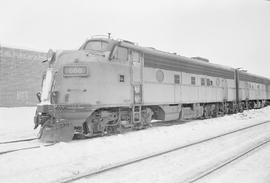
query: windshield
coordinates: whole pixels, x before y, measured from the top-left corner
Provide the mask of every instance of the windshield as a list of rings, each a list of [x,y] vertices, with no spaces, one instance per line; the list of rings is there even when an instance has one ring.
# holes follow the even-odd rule
[[[53,79],[53,73],[52,69],[48,69],[44,78],[42,82],[42,86],[41,101],[43,103],[48,103],[49,105],[50,101],[50,92],[52,87]]]
[[[100,40],[94,40],[87,42],[85,46],[84,45],[84,50],[90,50],[99,51],[103,51],[107,50],[108,44],[108,42]]]

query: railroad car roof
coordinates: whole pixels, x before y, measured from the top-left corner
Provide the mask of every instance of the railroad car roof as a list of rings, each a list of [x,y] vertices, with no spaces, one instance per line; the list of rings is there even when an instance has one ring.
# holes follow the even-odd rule
[[[239,74],[239,80],[251,82],[254,82],[266,84],[270,85],[270,79],[269,79],[265,77],[260,76],[253,74],[248,73],[240,71]]]
[[[194,74],[198,74],[224,78],[229,79],[234,79],[234,75],[235,69],[231,67],[212,63],[207,62],[194,58],[190,58],[159,50],[154,48],[144,47],[139,46],[131,42],[122,40],[122,41],[111,39],[101,38],[95,39],[91,39],[87,41],[94,40],[101,40],[108,41],[114,44],[120,43],[120,45],[129,48],[139,51],[144,53],[144,61],[145,67],[150,67],[177,71],[190,73]],[[270,85],[270,79],[257,75],[239,71],[239,79],[245,81],[252,82],[256,82]]]
[[[152,48],[142,47],[126,43],[122,43],[121,45],[127,47],[140,51],[144,53],[144,63],[146,67],[151,67],[170,70],[178,71],[196,74],[207,75],[217,77],[221,77],[229,79],[233,79],[234,77],[234,69],[230,67],[220,65],[206,62],[178,55],[158,50]]]

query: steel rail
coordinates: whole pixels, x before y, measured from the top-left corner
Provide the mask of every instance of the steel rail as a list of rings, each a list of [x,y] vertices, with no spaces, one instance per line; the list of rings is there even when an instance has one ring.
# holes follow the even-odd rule
[[[0,142],[0,144],[4,144],[15,143],[21,142],[30,141],[38,139],[39,138],[26,138],[28,139],[23,139],[8,141]]]
[[[26,147],[14,149],[11,150],[1,151],[0,154],[1,155],[14,152],[26,150],[34,149],[44,147],[51,146],[55,144],[56,143],[51,143],[53,144],[38,145],[37,145],[30,147]]]
[[[270,138],[268,138],[266,139],[254,146],[243,152],[239,153],[234,156],[227,159],[228,160],[223,161],[217,165],[208,169],[207,170],[200,173],[187,180],[186,180],[182,182],[189,183],[193,183],[198,181],[221,169],[226,166],[233,163],[258,149],[263,146],[269,143],[270,142]]]

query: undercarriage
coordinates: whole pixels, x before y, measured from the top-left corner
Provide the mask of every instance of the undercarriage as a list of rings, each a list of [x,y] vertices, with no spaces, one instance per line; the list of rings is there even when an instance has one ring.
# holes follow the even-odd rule
[[[37,111],[35,117],[35,128],[40,125],[41,126],[39,134],[41,141],[47,142],[70,141],[74,138],[85,138],[123,133],[123,132],[128,131],[141,129],[149,127],[151,123],[153,112],[150,107],[145,107],[139,106],[139,113],[132,108],[104,108],[96,110],[89,116],[84,120],[78,120],[82,122],[73,121],[74,119],[63,118],[59,118],[60,115],[49,110]],[[137,110],[137,108],[134,109]]]

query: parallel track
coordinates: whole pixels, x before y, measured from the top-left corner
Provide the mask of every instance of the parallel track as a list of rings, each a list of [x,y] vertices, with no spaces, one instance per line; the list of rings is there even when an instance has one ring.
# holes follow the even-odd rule
[[[55,144],[47,144],[45,145],[41,145],[43,146],[38,145],[30,147],[27,147],[15,149],[4,151],[0,152],[0,155],[9,153],[13,152],[26,150],[35,149],[37,148],[51,146]]]
[[[5,144],[16,143],[21,142],[30,141],[38,139],[39,138],[28,138],[26,139],[15,140],[9,141],[0,142],[0,144]]]
[[[193,183],[198,181],[204,178],[217,171],[222,169],[224,167],[237,161],[260,148],[261,147],[270,143],[270,138],[269,138],[261,142],[249,149],[230,158],[223,162],[222,162],[215,166],[208,169],[201,173],[194,176],[188,180],[187,180],[183,182]]]
[[[51,146],[57,143],[51,143],[49,144],[34,145],[30,147],[26,146],[28,147],[14,148],[9,149],[11,150],[7,150],[1,151],[0,149],[0,155],[14,152],[19,151],[34,149],[46,146]],[[25,142],[35,141],[36,140],[40,138],[27,138],[25,139],[13,140],[0,142],[0,148],[1,150],[1,145],[12,144],[17,144]],[[161,122],[155,123],[152,125],[153,127],[164,126],[168,126],[175,125],[183,123],[182,121],[174,121],[173,123],[169,123],[160,121]],[[75,137],[75,140],[83,140],[95,138],[99,137],[101,136],[96,136],[94,137],[87,137],[82,139],[80,138],[76,139]]]
[[[0,151],[0,155],[1,155],[14,152],[26,150],[34,149],[42,147],[51,146],[55,144],[55,143],[44,144],[42,143],[38,144],[36,143],[38,138],[29,138],[27,139],[23,139],[10,141],[0,142],[0,149],[1,149],[1,145],[3,149],[3,145],[5,150],[1,150]],[[15,146],[15,147],[7,147],[5,148],[6,145],[10,145],[9,144],[15,145]],[[21,148],[20,145],[22,142],[23,146]],[[27,143],[28,141],[28,144],[23,144],[26,143]],[[18,145],[18,147],[17,148],[16,145]]]
[[[249,129],[258,126],[268,123],[270,123],[270,121],[264,121],[264,122],[253,125],[239,129],[229,132],[213,137],[196,142],[187,145],[181,146],[168,150],[141,157],[139,157],[135,159],[129,160],[112,165],[96,170],[92,170],[88,172],[83,173],[80,175],[78,175],[59,180],[58,182],[65,183],[73,182],[80,179],[85,178],[87,178],[100,174],[129,165],[133,164],[149,159],[167,154],[176,151],[187,148],[193,146],[222,137],[235,133]],[[195,181],[200,179],[200,177],[203,177],[203,175],[200,175],[190,181],[196,182]],[[253,150],[249,150],[249,151],[242,154],[241,155],[242,156],[252,151]],[[222,167],[226,165],[223,165],[219,167]],[[207,175],[207,174],[206,172],[204,176],[205,176]],[[258,146],[258,147],[263,145],[263,144]],[[240,159],[240,155],[236,156],[238,157],[239,156]],[[231,160],[231,162],[233,161],[235,160]],[[211,172],[208,173],[209,175]]]

